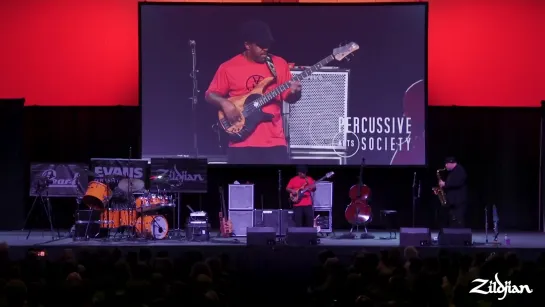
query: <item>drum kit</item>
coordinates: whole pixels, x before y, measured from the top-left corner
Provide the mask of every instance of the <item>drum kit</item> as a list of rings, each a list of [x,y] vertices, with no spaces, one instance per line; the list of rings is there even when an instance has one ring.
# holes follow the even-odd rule
[[[99,228],[107,230],[107,238],[110,238],[110,231],[117,230],[113,237],[116,238],[118,234],[127,239],[136,238],[160,240],[167,238],[169,234],[169,224],[166,217],[165,209],[171,209],[173,217],[176,206],[175,198],[166,191],[157,189],[153,191],[146,190],[144,181],[132,178],[116,178],[117,176],[108,176],[103,178],[105,182],[114,182],[110,184],[97,181],[91,181],[81,201],[92,210],[100,212]],[[86,229],[85,234],[86,239],[91,235]],[[96,178],[96,174],[91,173],[90,175]],[[91,223],[90,219],[87,225]]]

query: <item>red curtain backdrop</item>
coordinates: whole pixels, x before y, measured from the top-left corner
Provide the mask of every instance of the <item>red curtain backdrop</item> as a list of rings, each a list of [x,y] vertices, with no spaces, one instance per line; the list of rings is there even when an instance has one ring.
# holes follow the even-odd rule
[[[137,0],[2,0],[0,7],[0,97],[25,97],[28,105],[124,105],[133,106],[138,104]],[[545,31],[545,0],[430,0],[429,27],[429,105],[494,106],[538,106],[540,101],[545,98],[545,41],[542,36]],[[314,2],[366,2],[362,1],[332,1],[323,0]],[[238,2],[255,2],[250,0]]]

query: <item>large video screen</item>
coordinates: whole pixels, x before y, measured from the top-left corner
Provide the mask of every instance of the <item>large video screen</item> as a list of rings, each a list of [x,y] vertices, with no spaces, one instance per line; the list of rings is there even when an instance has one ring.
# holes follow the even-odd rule
[[[425,165],[427,26],[427,4],[337,5],[300,5],[296,6],[155,4],[144,3],[140,5],[140,75],[142,118],[142,158],[178,156],[198,156],[208,158],[210,163],[249,164],[296,164],[359,165],[365,159],[366,165]]]

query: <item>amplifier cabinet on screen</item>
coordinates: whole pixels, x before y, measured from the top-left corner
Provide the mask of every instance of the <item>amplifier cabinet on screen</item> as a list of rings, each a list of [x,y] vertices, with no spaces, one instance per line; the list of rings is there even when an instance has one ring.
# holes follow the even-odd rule
[[[346,146],[342,146],[346,140],[346,134],[339,134],[339,118],[347,117],[348,107],[348,92],[349,70],[326,68],[313,74],[301,82],[304,90],[301,100],[295,104],[284,103],[283,114],[286,119],[284,128],[289,139],[289,143],[292,159],[301,160],[313,160],[312,164],[316,164],[317,160],[327,160],[325,164],[345,164],[343,160],[339,158],[346,150]],[[300,74],[303,70],[297,69],[291,71],[293,76]]]

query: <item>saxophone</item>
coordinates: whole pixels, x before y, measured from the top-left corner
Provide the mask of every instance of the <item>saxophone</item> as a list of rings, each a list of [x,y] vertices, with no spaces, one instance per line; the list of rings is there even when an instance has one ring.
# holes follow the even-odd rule
[[[446,194],[442,187],[438,186],[433,188],[434,193],[437,195],[442,206],[446,206],[447,205]],[[440,174],[440,172],[446,170],[444,169],[440,169],[436,171],[436,173],[438,181],[440,181],[442,180]]]

